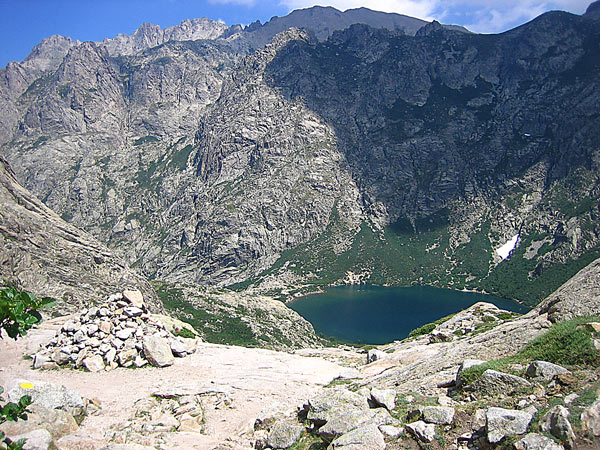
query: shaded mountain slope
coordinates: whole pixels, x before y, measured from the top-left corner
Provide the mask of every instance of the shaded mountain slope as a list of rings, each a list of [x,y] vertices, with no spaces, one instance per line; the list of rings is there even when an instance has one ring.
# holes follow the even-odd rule
[[[130,269],[109,250],[92,237],[65,222],[17,182],[14,174],[4,158],[0,157],[0,202],[2,206],[0,213],[0,277],[5,280],[18,282],[23,288],[43,295],[52,296],[58,299],[58,309],[63,312],[102,302],[109,295],[127,288],[141,289],[151,309],[157,312],[162,311],[162,305],[148,282]]]

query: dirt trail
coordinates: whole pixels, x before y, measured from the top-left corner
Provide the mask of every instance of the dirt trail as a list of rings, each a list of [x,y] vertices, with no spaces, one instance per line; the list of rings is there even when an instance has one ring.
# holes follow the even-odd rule
[[[156,391],[176,390],[193,393],[214,392],[228,401],[205,409],[205,434],[191,433],[170,433],[167,448],[211,449],[216,448],[248,448],[249,443],[243,435],[251,431],[255,419],[263,409],[274,407],[282,411],[291,411],[346,370],[342,367],[325,359],[257,349],[200,343],[196,352],[185,358],[177,358],[173,366],[161,369],[150,367],[135,370],[122,368],[106,372],[94,373],[68,369],[44,371],[31,369],[31,360],[24,359],[24,355],[35,350],[40,342],[46,342],[64,322],[64,317],[45,322],[16,343],[6,338],[0,341],[0,385],[7,386],[12,380],[19,379],[57,383],[79,392],[85,397],[99,399],[102,409],[85,419],[78,434],[101,441],[111,426],[125,422],[131,417],[133,404],[139,399],[147,397]]]

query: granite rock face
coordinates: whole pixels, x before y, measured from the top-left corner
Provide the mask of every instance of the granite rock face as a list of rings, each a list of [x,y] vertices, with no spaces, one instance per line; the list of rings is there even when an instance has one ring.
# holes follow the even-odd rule
[[[260,279],[255,287],[267,292],[326,276],[340,282],[356,280],[386,283],[428,282],[446,285],[492,283],[509,275],[493,271],[502,258],[494,251],[515,235],[520,236],[513,257],[528,268],[517,272],[532,281],[556,265],[579,260],[570,270],[583,266],[598,246],[598,129],[597,53],[598,25],[591,12],[581,17],[553,11],[502,35],[480,36],[429,24],[417,33],[418,21],[361,10],[339,14],[323,7],[241,30],[202,18],[165,29],[147,24],[131,35],[95,43],[77,43],[58,36],[46,42],[25,61],[7,66],[0,90],[0,151],[12,163],[20,181],[66,220],[106,242],[146,274],[172,281],[229,284]],[[390,264],[377,258],[358,258],[351,250],[397,242],[385,233],[411,241],[416,232],[428,233],[418,255],[444,256],[420,281],[420,265]],[[474,267],[460,267],[465,251]],[[309,33],[288,28],[308,25]]]
[[[17,281],[25,289],[59,299],[57,308],[63,311],[74,311],[82,305],[91,305],[125,285],[142,291],[151,311],[162,311],[162,305],[148,282],[128,267],[126,263],[88,234],[68,224],[20,185],[7,162],[0,155],[0,202],[2,206],[0,214],[0,275],[3,279]]]

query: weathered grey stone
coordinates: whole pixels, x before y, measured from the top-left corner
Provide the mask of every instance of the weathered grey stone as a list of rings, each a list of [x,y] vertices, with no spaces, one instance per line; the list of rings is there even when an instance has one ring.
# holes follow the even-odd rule
[[[420,440],[424,442],[432,442],[434,438],[435,434],[435,424],[427,424],[422,421],[418,421],[406,425],[406,430],[407,430]]]
[[[568,418],[569,412],[563,405],[557,405],[553,407],[545,414],[540,423],[540,427],[542,431],[549,432],[554,436],[564,442],[568,442],[572,446],[575,440],[575,435],[571,424]]]
[[[367,364],[380,360],[386,359],[388,356],[386,353],[380,350],[376,349],[372,349],[368,351],[367,356]]]
[[[381,425],[378,427],[380,431],[384,436],[388,436],[395,439],[400,437],[400,436],[404,434],[404,428],[391,425]]]
[[[367,424],[348,432],[332,441],[328,449],[335,450],[385,450],[385,442],[382,434],[376,425],[371,424]]]
[[[581,413],[581,422],[583,431],[594,436],[599,437],[600,435],[600,397],[591,405]]]
[[[140,308],[135,306],[129,306],[131,307],[126,307],[123,309],[123,313],[128,317],[137,317],[142,315],[144,311]]]
[[[491,369],[487,369],[480,378],[467,387],[471,390],[488,395],[501,394],[508,395],[515,392],[533,386],[530,382],[520,377],[496,371]]]
[[[146,359],[153,365],[159,367],[165,367],[174,364],[174,358],[169,344],[167,340],[163,338],[155,336],[146,336],[143,341],[143,349]]]
[[[128,367],[132,365],[137,355],[138,354],[136,349],[124,349],[117,354],[117,358],[119,366]]]
[[[361,410],[368,410],[369,406],[366,398],[358,394],[345,389],[326,389],[310,400],[308,404],[309,410],[307,418],[321,424],[325,423],[329,417],[329,413],[336,408],[349,408]]]
[[[373,402],[377,405],[384,407],[390,411],[395,408],[395,404],[396,392],[391,389],[381,390],[376,388],[372,388],[370,392],[371,398]]]
[[[72,414],[61,409],[50,409],[35,404],[31,404],[28,409],[31,411],[28,415],[28,420],[24,421],[10,422],[6,422],[0,425],[0,429],[10,436],[24,434],[42,428],[48,431],[53,439],[58,439],[64,436],[76,432],[79,428],[75,419]]]
[[[531,378],[541,377],[549,381],[553,379],[555,375],[560,374],[568,373],[569,371],[563,367],[549,362],[543,361],[533,361],[528,367],[526,371],[526,375]]]
[[[526,433],[528,427],[532,419],[532,415],[523,411],[503,409],[503,408],[492,407],[486,410],[486,424],[488,441],[493,444],[499,442],[505,437],[511,435],[518,435]]]
[[[124,290],[123,293],[123,299],[125,300],[135,307],[141,309],[145,309],[145,304],[144,300],[143,295],[139,290]]]
[[[33,368],[36,369],[42,368],[45,364],[51,361],[52,360],[48,357],[40,353],[36,353],[34,356],[33,361]],[[68,359],[68,354],[67,357]]]
[[[64,386],[40,381],[33,382],[26,380],[18,380],[12,383],[12,387],[8,392],[8,400],[12,402],[18,402],[23,395],[27,395],[31,396],[32,402],[36,405],[49,409],[54,409],[59,408],[63,409],[74,408],[84,408],[84,401],[79,393]]]
[[[267,445],[274,449],[287,449],[296,443],[302,434],[304,427],[284,421],[278,421],[271,429],[267,438]]]
[[[386,425],[395,423],[394,419],[392,418],[387,410],[382,408],[376,409],[358,409],[350,405],[340,405],[328,411],[326,423],[318,429],[317,433],[323,440],[330,441],[354,429],[366,424],[381,425]]]
[[[436,406],[427,406],[422,409],[422,413],[423,419],[426,423],[430,423],[444,425],[448,425],[452,424],[454,419],[455,409],[450,407]]]
[[[100,355],[93,355],[88,357],[83,361],[83,363],[84,367],[91,372],[97,372],[103,370],[104,370],[105,367],[103,359]]]
[[[115,334],[116,337],[124,341],[130,338],[135,332],[135,328],[124,328],[124,329],[117,331]]]
[[[564,447],[553,440],[545,436],[540,435],[535,433],[528,433],[525,437],[514,443],[515,450],[564,450]]]
[[[177,357],[183,357],[187,355],[188,351],[188,346],[186,343],[179,340],[173,340],[170,344],[171,350],[173,354]]]
[[[51,434],[44,428],[35,430],[22,434],[10,437],[15,442],[21,439],[26,439],[26,443],[23,447],[23,450],[50,450],[53,440]]]

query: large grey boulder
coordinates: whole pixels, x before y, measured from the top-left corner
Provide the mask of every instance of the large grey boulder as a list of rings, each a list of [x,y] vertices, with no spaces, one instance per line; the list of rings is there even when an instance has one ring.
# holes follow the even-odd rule
[[[371,399],[376,405],[384,407],[390,411],[394,409],[395,405],[396,392],[391,389],[382,390],[375,388],[370,390]]]
[[[64,386],[40,381],[17,380],[12,383],[12,388],[7,392],[8,400],[17,403],[22,396],[26,395],[30,396],[33,404],[49,409],[61,409],[69,411],[81,412],[84,408],[84,403],[83,399],[79,393]]]
[[[534,361],[530,363],[526,371],[526,375],[531,378],[542,378],[548,381],[552,380],[556,375],[560,374],[569,373],[567,369],[563,367],[549,362],[543,361]]]
[[[321,424],[325,423],[329,418],[331,411],[337,408],[350,408],[360,410],[369,410],[369,406],[366,398],[359,394],[350,391],[346,389],[341,388],[339,389],[326,389],[308,402],[309,411],[307,415],[308,419]]]
[[[382,425],[389,425],[397,422],[392,418],[387,410],[382,408],[363,410],[350,407],[339,406],[330,411],[329,418],[322,427],[318,429],[317,434],[326,441],[331,441],[336,438],[345,434],[352,430],[368,424],[377,426]]]
[[[422,414],[423,420],[427,423],[437,424],[444,425],[448,425],[452,424],[454,419],[455,409],[451,407],[435,406],[427,406],[422,409]]]
[[[554,436],[564,442],[568,442],[572,446],[575,440],[575,435],[571,424],[568,418],[569,412],[563,405],[556,405],[545,414],[540,423],[541,431],[549,432]]]
[[[424,442],[431,442],[434,440],[435,432],[435,424],[427,424],[422,421],[418,421],[406,425],[406,430],[407,430],[420,440]]]
[[[564,447],[553,440],[545,436],[540,435],[535,433],[528,433],[525,437],[514,443],[515,450],[564,450]]]
[[[332,441],[327,450],[384,450],[386,446],[383,436],[376,425],[372,424],[368,424],[357,428],[339,437]]]
[[[173,356],[169,342],[165,339],[158,336],[153,335],[151,336],[146,336],[143,341],[143,349],[146,359],[153,365],[159,367],[165,367],[174,364],[175,360],[174,356]]]
[[[283,421],[280,421],[275,424],[270,431],[267,438],[267,444],[270,448],[277,449],[287,449],[296,443],[302,434],[304,427]]]
[[[35,430],[22,434],[10,437],[15,442],[21,439],[26,439],[26,443],[23,447],[23,450],[48,450],[51,448],[53,440],[52,435],[44,428]]]
[[[592,435],[598,437],[600,436],[600,396],[596,401],[581,414],[581,422],[583,431]]]
[[[487,408],[486,415],[486,424],[488,441],[493,444],[500,442],[504,437],[512,435],[520,435],[526,433],[528,427],[533,417],[530,413],[523,411],[511,410],[495,407]]]
[[[91,372],[98,372],[104,370],[105,366],[102,356],[98,355],[93,355],[88,357],[83,360],[83,366]]]
[[[488,395],[504,394],[508,395],[520,390],[531,387],[531,383],[523,378],[514,375],[508,374],[490,369],[487,369],[480,378],[467,387],[471,390]]]

